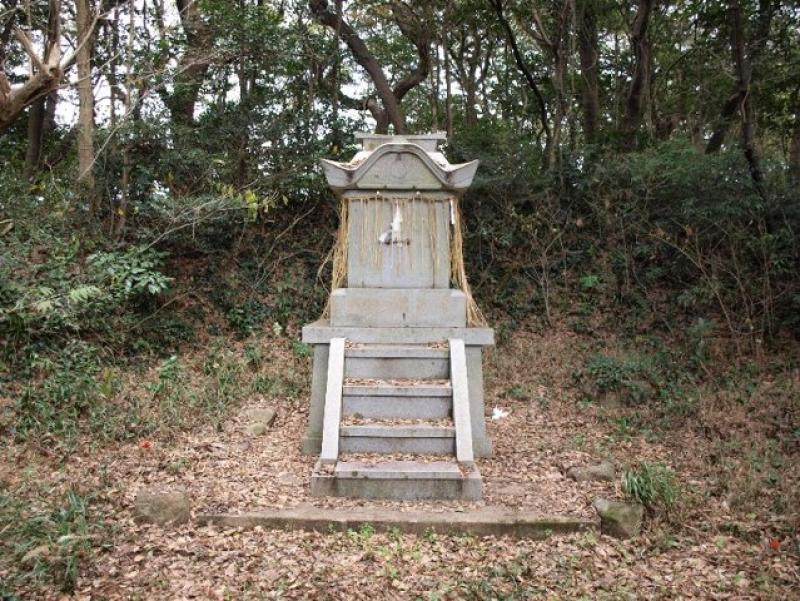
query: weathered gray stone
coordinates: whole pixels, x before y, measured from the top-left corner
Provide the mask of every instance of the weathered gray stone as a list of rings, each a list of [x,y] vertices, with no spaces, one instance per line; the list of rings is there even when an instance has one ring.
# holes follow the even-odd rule
[[[328,344],[332,338],[345,337],[349,342],[362,343],[391,344],[425,344],[444,341],[453,338],[459,338],[464,340],[467,347],[474,346],[490,346],[494,344],[494,332],[491,328],[473,327],[460,328],[456,327],[353,327],[331,326],[328,319],[320,319],[303,327],[302,332],[302,341],[309,344]]]
[[[404,379],[447,379],[449,375],[449,361],[447,349],[433,348],[423,345],[365,345],[346,349],[346,376],[352,378],[365,378],[385,380]]]
[[[340,431],[340,451],[344,453],[399,453],[438,454],[453,454],[455,450],[455,433],[454,428],[423,425],[411,426],[391,426],[366,425],[362,426],[341,426]]]
[[[247,433],[252,436],[263,436],[269,429],[267,424],[260,422],[252,422],[247,427]]]
[[[473,451],[476,457],[489,457],[492,453],[492,444],[486,432],[483,382],[482,357],[482,346],[471,346],[467,345],[466,352],[471,428],[473,441]]]
[[[339,461],[335,469],[335,475],[341,477],[375,479],[398,479],[402,477],[408,477],[420,479],[459,479],[463,477],[457,463],[444,461],[423,462],[407,461],[386,461],[375,464],[357,461]]]
[[[466,296],[462,291],[444,288],[433,289],[399,288],[340,288],[333,291],[330,298],[330,321],[333,326],[369,327],[466,327]]]
[[[339,452],[339,427],[341,419],[342,394],[343,390],[345,338],[336,338],[331,341],[327,374],[323,431],[320,457],[324,461],[333,462],[337,460]]]
[[[246,414],[251,421],[261,423],[268,427],[271,426],[276,416],[276,410],[268,407],[269,408],[254,408],[247,411]]]
[[[357,530],[367,525],[381,532],[398,530],[405,533],[421,535],[431,532],[450,535],[465,534],[480,536],[509,536],[542,540],[554,535],[592,531],[596,531],[597,525],[592,521],[576,518],[538,515],[529,511],[512,509],[505,507],[482,507],[463,512],[395,509],[383,507],[334,509],[308,506],[241,514],[212,514],[200,516],[197,521],[202,524],[211,523],[224,528],[261,528],[288,530],[300,529],[321,532]]]
[[[308,455],[317,455],[321,449],[324,414],[324,405],[327,382],[327,376],[329,352],[329,343],[313,345],[314,351],[308,424],[302,444],[302,452]]]
[[[599,464],[590,466],[575,466],[567,470],[566,477],[577,482],[597,481],[606,482],[613,482],[615,478],[615,468],[612,462],[604,461]]]
[[[421,397],[427,398],[436,397],[448,398],[453,394],[450,384],[442,383],[413,382],[404,384],[387,382],[379,382],[374,384],[347,384],[343,387],[344,395],[397,398],[407,399]]]
[[[637,536],[640,533],[644,515],[644,507],[640,504],[612,501],[602,498],[596,498],[593,504],[601,519],[601,533],[620,539],[625,539]]]
[[[406,357],[354,356],[348,353],[345,369],[346,377],[351,378],[396,379],[448,379],[450,370],[449,362],[446,356],[438,358],[434,357],[425,358],[412,356]]]
[[[463,341],[459,339],[451,339],[449,343],[451,358],[451,384],[453,391],[453,418],[456,434],[456,456],[459,462],[473,462],[474,458],[469,399],[467,367],[465,347]]]
[[[325,470],[318,464],[312,475],[311,492],[312,496],[330,496],[378,499],[411,500],[443,499],[469,501],[479,500],[482,496],[482,480],[476,468],[463,474],[456,463],[440,462],[431,462],[397,461],[380,463],[376,465],[365,465],[359,462],[340,462],[332,473]]]
[[[395,136],[378,139],[373,135],[363,140],[363,149],[350,162],[344,163],[323,159],[321,163],[329,185],[336,191],[359,189],[371,190],[426,190],[448,190],[461,192],[469,186],[477,169],[478,161],[450,165],[442,153],[436,151],[437,140],[426,136],[405,137]]]
[[[151,523],[162,525],[167,523],[182,524],[188,522],[190,518],[191,503],[188,494],[182,489],[143,489],[137,492],[134,510],[135,519],[140,522]]]
[[[342,411],[344,415],[351,416],[358,415],[365,418],[380,419],[393,418],[440,419],[452,416],[452,390],[450,386],[440,385],[434,386],[415,384],[413,385],[380,385],[344,386],[343,407]]]
[[[403,288],[418,289],[429,288],[448,289],[450,280],[450,196],[442,193],[436,199],[428,195],[423,199],[410,199],[408,193],[395,194],[391,193],[382,194],[378,200],[371,194],[367,197],[360,193],[347,192],[344,196],[348,205],[347,288]],[[380,240],[386,234],[399,212],[402,222],[398,240],[386,244]]]

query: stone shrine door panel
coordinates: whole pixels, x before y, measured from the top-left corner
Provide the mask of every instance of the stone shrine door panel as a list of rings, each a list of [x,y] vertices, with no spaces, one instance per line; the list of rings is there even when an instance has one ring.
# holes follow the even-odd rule
[[[349,192],[344,195],[348,204],[347,288],[450,288],[451,261],[450,257],[451,207],[450,194],[444,193],[393,192],[366,194]]]

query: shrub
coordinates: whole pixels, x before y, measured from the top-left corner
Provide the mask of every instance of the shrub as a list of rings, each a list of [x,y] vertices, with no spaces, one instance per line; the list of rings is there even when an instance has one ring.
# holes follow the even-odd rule
[[[8,581],[0,583],[0,599],[13,594],[5,586],[33,585],[53,582],[65,593],[73,592],[76,583],[79,565],[91,551],[91,541],[103,532],[103,525],[90,515],[88,500],[76,492],[68,491],[59,506],[39,508],[32,507],[22,499],[9,492],[0,492],[0,571],[10,575]]]
[[[641,464],[625,471],[622,480],[622,489],[626,496],[651,510],[660,509],[668,511],[676,506],[680,493],[678,483],[674,473],[668,468],[660,464],[651,464],[643,461]]]

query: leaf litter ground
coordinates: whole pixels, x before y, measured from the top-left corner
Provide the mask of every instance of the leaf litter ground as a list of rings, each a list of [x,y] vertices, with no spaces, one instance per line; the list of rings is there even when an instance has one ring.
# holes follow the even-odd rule
[[[84,445],[61,464],[20,444],[6,450],[10,465],[27,465],[27,477],[37,478],[52,491],[76,488],[91,494],[110,535],[82,564],[74,599],[249,599],[272,598],[348,599],[575,598],[598,599],[795,599],[800,589],[795,507],[782,512],[756,511],[745,514],[732,511],[709,473],[707,441],[688,428],[659,437],[646,432],[619,436],[601,407],[582,408],[568,382],[577,361],[570,332],[543,335],[516,334],[506,348],[490,353],[486,374],[487,414],[495,405],[510,412],[507,417],[487,423],[495,455],[477,462],[484,479],[485,499],[479,504],[448,502],[409,503],[310,498],[308,482],[315,458],[302,455],[299,448],[307,417],[305,394],[296,399],[254,397],[218,427],[208,426],[159,438],[110,446]],[[321,507],[381,506],[460,513],[478,505],[524,508],[534,512],[595,519],[591,503],[596,496],[621,497],[618,483],[576,483],[563,476],[570,466],[592,464],[606,457],[624,466],[644,459],[668,464],[685,484],[690,501],[677,519],[652,518],[642,536],[622,542],[594,533],[556,537],[541,541],[488,537],[386,534],[372,532],[322,533],[224,529],[193,525],[159,527],[134,523],[133,504],[138,489],[146,487],[178,487],[189,491],[194,513],[251,511],[311,504]],[[246,411],[267,405],[278,408],[278,418],[264,436],[248,435]],[[296,361],[283,346],[271,343],[264,349],[276,365]],[[43,585],[18,592],[25,598],[63,598],[58,591]],[[17,478],[9,471],[3,475],[9,485]],[[307,363],[299,376],[311,379]]]

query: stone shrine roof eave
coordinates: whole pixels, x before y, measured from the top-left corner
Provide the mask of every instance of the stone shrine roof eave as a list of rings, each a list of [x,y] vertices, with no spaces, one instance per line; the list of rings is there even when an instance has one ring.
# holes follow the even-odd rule
[[[478,166],[477,160],[461,164],[450,164],[441,152],[427,151],[417,143],[404,142],[388,142],[380,145],[372,151],[362,150],[349,162],[340,162],[322,159],[321,163],[328,183],[335,192],[340,193],[349,190],[398,190],[419,191],[430,190],[451,191],[460,194],[468,188],[472,181]]]

